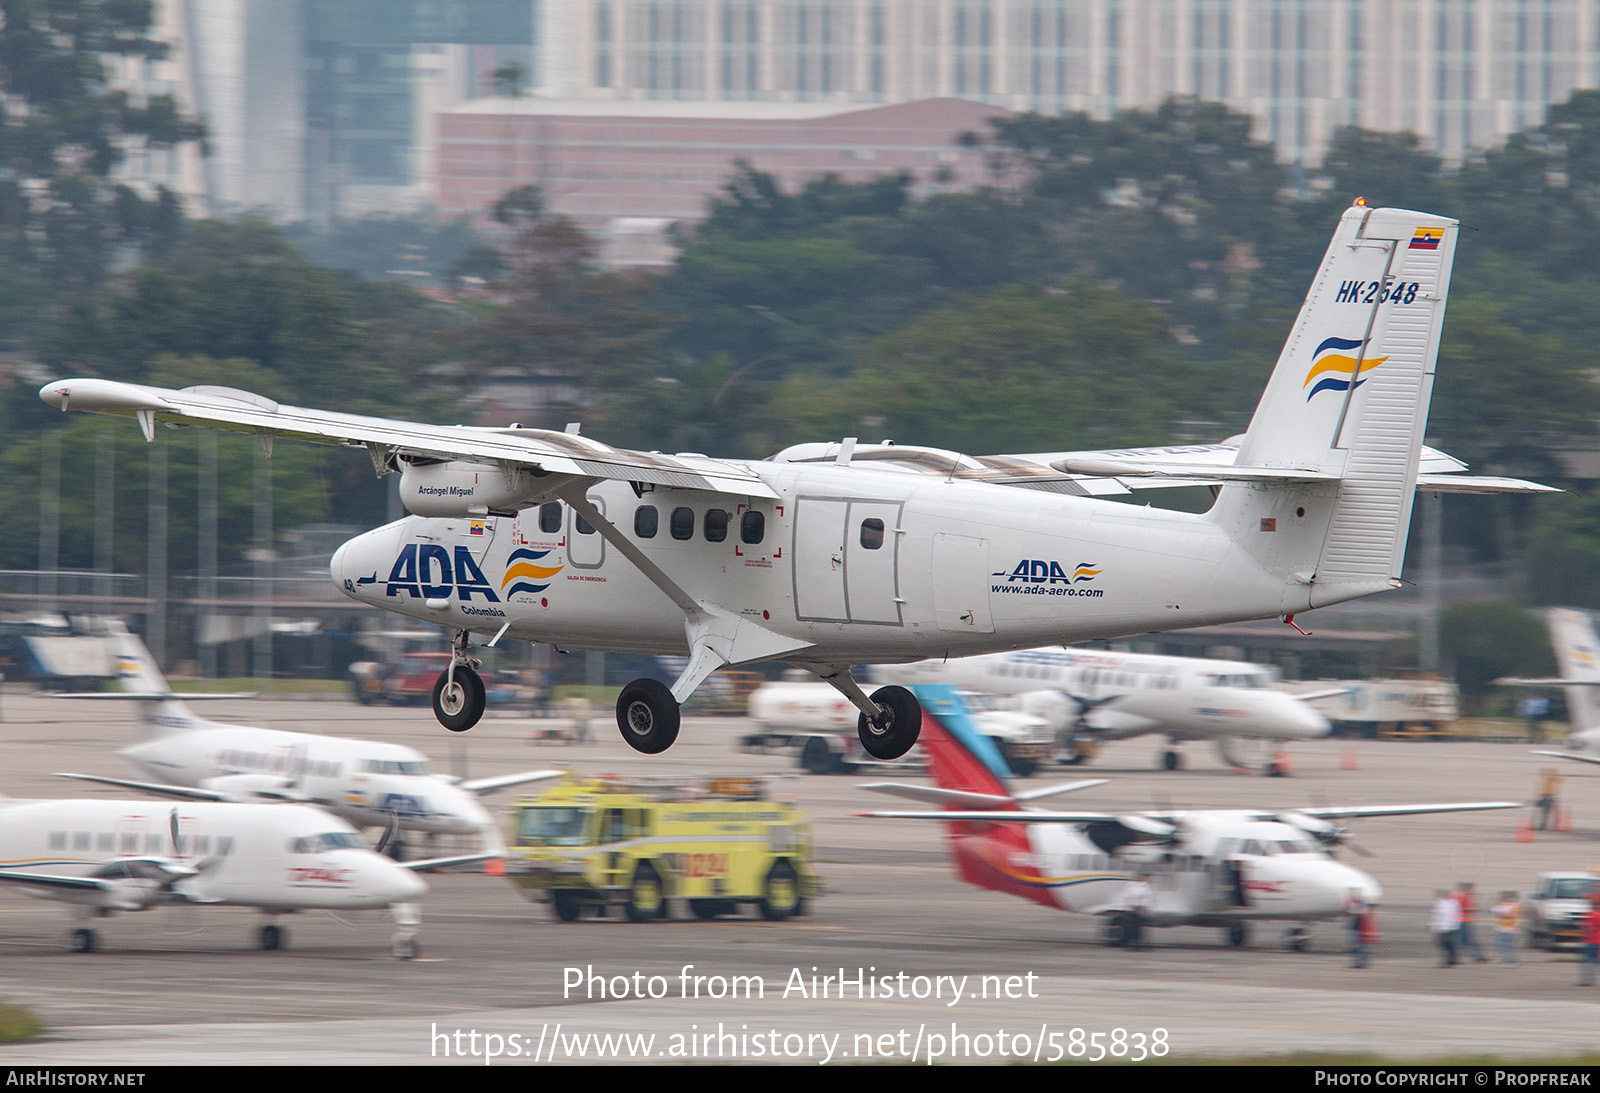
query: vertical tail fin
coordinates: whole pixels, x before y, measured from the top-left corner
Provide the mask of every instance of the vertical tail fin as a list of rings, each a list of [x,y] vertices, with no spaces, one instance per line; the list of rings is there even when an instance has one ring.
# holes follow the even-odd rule
[[[203,726],[204,722],[194,716],[187,706],[174,696],[167,681],[141,639],[119,624],[115,630],[117,672],[120,686],[125,693],[140,700],[142,719],[147,739],[175,732]]]
[[[1591,619],[1586,613],[1564,608],[1553,608],[1547,612],[1547,622],[1560,676],[1565,679],[1584,682],[1589,685],[1565,687],[1564,691],[1574,736],[1591,739],[1590,734],[1600,727],[1600,720],[1596,716],[1596,684],[1600,684],[1600,642]]]
[[[1324,479],[1279,486],[1254,482],[1225,485],[1213,515],[1267,571],[1288,576],[1285,610],[1322,606],[1395,586],[1401,571],[1458,229],[1454,219],[1418,212],[1357,206],[1344,213],[1242,443],[1238,465],[1307,473]]]
[[[947,684],[924,684],[911,688],[921,703],[926,720],[930,715],[935,723],[935,733],[919,738],[928,761],[929,771],[940,788],[1008,798],[1012,796],[1009,781],[1009,768],[993,742],[979,731],[976,723],[953,687]]]

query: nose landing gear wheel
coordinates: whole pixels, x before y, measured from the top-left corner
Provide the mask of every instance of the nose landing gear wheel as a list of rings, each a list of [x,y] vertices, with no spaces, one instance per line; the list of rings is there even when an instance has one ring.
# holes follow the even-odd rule
[[[922,711],[917,699],[907,689],[897,686],[887,686],[876,691],[869,697],[879,708],[879,715],[870,721],[864,712],[858,718],[858,736],[864,749],[876,759],[891,760],[904,756],[916,742],[919,736]]]
[[[287,934],[281,927],[269,924],[262,927],[260,934],[260,945],[263,950],[274,951],[287,947]]]
[[[68,951],[76,953],[94,953],[98,947],[98,936],[95,930],[87,928],[80,928],[72,931],[69,936]]]
[[[681,717],[679,704],[665,685],[656,680],[645,678],[632,681],[620,693],[616,708],[617,722],[624,740],[634,749],[645,754],[659,754],[670,747],[678,734]]]
[[[433,688],[432,704],[435,715],[441,725],[453,732],[463,732],[473,727],[481,719],[486,703],[486,692],[481,677],[470,667],[459,665],[454,669],[454,681],[450,680],[448,672],[440,674]]]

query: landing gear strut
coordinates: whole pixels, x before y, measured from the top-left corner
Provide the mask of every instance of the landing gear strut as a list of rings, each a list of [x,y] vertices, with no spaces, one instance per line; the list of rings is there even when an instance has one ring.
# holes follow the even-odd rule
[[[473,727],[481,718],[486,705],[486,691],[481,678],[475,670],[482,662],[467,655],[468,631],[458,629],[452,642],[452,663],[435,683],[432,694],[433,711],[441,725],[453,732],[463,732]]]

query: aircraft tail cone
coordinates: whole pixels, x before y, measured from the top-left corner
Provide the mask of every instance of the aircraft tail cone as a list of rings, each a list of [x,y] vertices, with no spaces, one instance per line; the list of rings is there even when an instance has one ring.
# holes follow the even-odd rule
[[[1532,820],[1528,818],[1522,818],[1516,825],[1515,841],[1522,843],[1530,843],[1534,841],[1534,826]]]

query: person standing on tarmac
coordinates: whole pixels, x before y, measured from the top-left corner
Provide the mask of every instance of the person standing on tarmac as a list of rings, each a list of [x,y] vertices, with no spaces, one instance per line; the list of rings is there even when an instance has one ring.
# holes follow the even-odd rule
[[[1581,916],[1579,924],[1580,956],[1578,986],[1594,986],[1596,966],[1600,964],[1600,892],[1591,892],[1588,906]]]
[[[1475,962],[1485,963],[1489,960],[1484,954],[1475,935],[1476,898],[1474,884],[1470,882],[1462,882],[1458,887],[1456,898],[1460,912],[1460,925],[1458,933],[1458,944],[1463,956],[1470,955]]]
[[[1453,893],[1442,889],[1436,890],[1435,898],[1430,915],[1430,929],[1441,952],[1440,967],[1458,964],[1457,943],[1460,922],[1460,907]]]
[[[1371,904],[1367,902],[1359,888],[1349,888],[1344,905],[1344,910],[1349,919],[1351,968],[1363,968],[1367,966],[1371,936],[1373,912]]]
[[[1520,940],[1522,908],[1516,893],[1510,889],[1502,893],[1500,901],[1492,908],[1496,926],[1496,937],[1502,963],[1515,966],[1519,964],[1518,947]]]
[[[1128,947],[1136,951],[1144,949],[1144,927],[1155,900],[1155,892],[1146,874],[1137,874],[1124,888],[1122,898],[1127,908],[1128,935],[1127,939]]]

